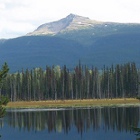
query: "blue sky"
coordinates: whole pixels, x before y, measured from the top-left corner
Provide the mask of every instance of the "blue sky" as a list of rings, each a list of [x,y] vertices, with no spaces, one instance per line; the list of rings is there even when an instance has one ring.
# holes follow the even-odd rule
[[[89,17],[90,19],[102,21],[122,22],[125,23],[140,23],[140,0],[0,0],[0,38],[12,38],[25,35],[25,34],[34,30],[41,24],[57,20],[65,17],[69,14],[71,13],[76,14],[82,16]]]

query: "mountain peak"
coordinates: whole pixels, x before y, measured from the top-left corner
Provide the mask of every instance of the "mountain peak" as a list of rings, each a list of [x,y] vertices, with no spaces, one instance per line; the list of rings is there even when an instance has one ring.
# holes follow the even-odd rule
[[[101,23],[93,20],[91,20],[87,17],[84,17],[77,15],[70,13],[72,14],[70,14],[64,18],[60,19],[60,20],[48,23],[43,24],[37,28],[34,32],[29,33],[26,35],[46,35],[51,34],[49,35],[54,35],[58,33],[72,30],[76,30],[86,28],[93,26],[95,25],[93,24],[97,24]]]
[[[68,18],[72,19],[77,15],[70,13],[72,14],[70,14],[65,18],[67,18],[70,19]]]
[[[68,19],[72,19],[70,20],[78,19],[88,20],[92,21],[87,17],[85,17],[74,14],[70,13],[72,14],[70,14],[65,18]]]

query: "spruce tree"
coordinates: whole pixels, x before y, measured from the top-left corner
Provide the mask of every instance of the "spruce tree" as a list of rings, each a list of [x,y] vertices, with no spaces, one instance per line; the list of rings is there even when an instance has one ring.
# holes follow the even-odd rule
[[[3,84],[3,82],[6,77],[9,70],[7,63],[5,63],[2,67],[0,71],[0,92]],[[5,114],[5,108],[3,106],[7,105],[8,101],[9,101],[8,98],[1,95],[0,96],[0,118],[4,116]]]

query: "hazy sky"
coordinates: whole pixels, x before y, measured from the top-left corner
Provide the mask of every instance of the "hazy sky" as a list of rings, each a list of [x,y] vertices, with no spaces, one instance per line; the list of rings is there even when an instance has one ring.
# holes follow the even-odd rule
[[[0,0],[0,38],[11,38],[21,36],[36,29],[41,24],[57,20],[65,17],[69,14],[71,13],[76,14],[82,16],[88,17],[91,19],[103,21],[125,22],[135,22],[140,23],[140,0]]]

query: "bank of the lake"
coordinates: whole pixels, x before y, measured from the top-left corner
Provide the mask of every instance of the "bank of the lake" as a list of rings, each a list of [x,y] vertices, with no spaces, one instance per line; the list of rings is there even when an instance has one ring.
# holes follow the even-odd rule
[[[90,106],[88,107],[99,106],[117,106],[128,105],[128,106],[132,105],[136,106],[134,105],[140,105],[140,101],[138,99],[132,98],[126,98],[124,99],[95,99],[73,100],[58,100],[54,101],[56,100],[39,101],[23,101],[9,102],[7,106],[7,108],[52,108],[56,107],[54,108],[65,107],[86,107]]]

